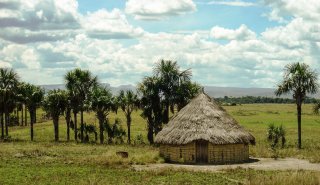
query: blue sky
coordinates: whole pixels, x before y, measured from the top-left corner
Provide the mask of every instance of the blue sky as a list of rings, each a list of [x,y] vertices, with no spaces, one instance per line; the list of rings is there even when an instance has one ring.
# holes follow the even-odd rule
[[[207,85],[231,87],[273,87],[282,79],[282,72],[285,65],[292,62],[305,62],[318,71],[320,64],[320,42],[320,24],[320,3],[316,0],[310,0],[307,5],[303,0],[262,0],[256,1],[250,0],[152,0],[31,0],[0,0],[0,67],[7,67],[14,68],[23,80],[37,84],[58,84],[63,83],[63,75],[69,70],[79,67],[90,70],[99,77],[101,82],[108,83],[115,86],[127,84],[136,85],[145,75],[151,75],[154,64],[161,59],[177,60],[182,69],[192,68],[193,80],[203,85]]]

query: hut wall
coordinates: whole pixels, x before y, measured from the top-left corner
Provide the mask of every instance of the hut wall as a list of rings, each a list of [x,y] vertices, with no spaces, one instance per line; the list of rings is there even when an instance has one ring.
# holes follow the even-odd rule
[[[160,155],[169,161],[183,163],[195,163],[195,142],[190,143],[185,145],[161,145],[160,148]]]
[[[208,148],[208,162],[211,163],[219,164],[220,163],[235,163],[245,161],[249,159],[249,146],[245,144],[234,144],[220,145],[216,145],[209,143]]]
[[[235,144],[219,145],[215,145],[208,142],[208,163],[214,164],[235,163],[241,162],[245,161],[249,159],[249,146],[245,144]],[[170,162],[187,163],[196,163],[196,148],[195,141],[191,143],[186,145],[160,145],[160,155]]]

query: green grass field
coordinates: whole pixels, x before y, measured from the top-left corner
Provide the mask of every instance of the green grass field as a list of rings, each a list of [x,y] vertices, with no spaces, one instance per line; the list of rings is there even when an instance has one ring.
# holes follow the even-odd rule
[[[88,144],[78,144],[73,141],[66,143],[66,129],[63,116],[60,123],[60,143],[54,143],[53,123],[49,121],[35,124],[35,142],[29,142],[29,127],[11,127],[9,131],[10,135],[14,141],[10,142],[0,143],[0,184],[143,184],[242,184],[320,184],[320,172],[298,171],[261,171],[240,169],[223,171],[219,173],[212,173],[165,170],[149,172],[138,172],[131,169],[131,164],[161,163],[165,161],[159,156],[157,147],[146,145],[101,145],[92,143]],[[273,123],[277,125],[283,124],[287,131],[287,143],[284,149],[279,149],[279,157],[292,157],[306,159],[312,162],[320,163],[320,116],[312,114],[312,105],[304,105],[303,109],[302,136],[302,150],[296,150],[297,130],[295,105],[277,104],[255,104],[224,107],[228,112],[256,137],[256,146],[250,147],[250,155],[256,157],[270,157],[272,153],[266,138],[266,131],[268,124]],[[133,141],[138,134],[142,134],[146,143],[146,121],[140,117],[140,111],[133,113],[132,134]],[[86,113],[84,122],[98,124],[94,113]],[[116,116],[121,120],[125,130],[125,117],[121,111],[116,115],[112,113],[109,117],[112,123]],[[116,156],[116,151],[129,151],[129,158],[125,159]],[[38,116],[39,121],[43,112],[39,111]],[[73,131],[70,138],[73,139]]]

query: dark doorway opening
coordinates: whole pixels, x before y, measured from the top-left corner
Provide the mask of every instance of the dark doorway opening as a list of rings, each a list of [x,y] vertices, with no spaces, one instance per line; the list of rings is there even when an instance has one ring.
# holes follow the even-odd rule
[[[199,163],[208,163],[208,141],[203,140],[199,140],[197,141],[196,142],[196,162]]]

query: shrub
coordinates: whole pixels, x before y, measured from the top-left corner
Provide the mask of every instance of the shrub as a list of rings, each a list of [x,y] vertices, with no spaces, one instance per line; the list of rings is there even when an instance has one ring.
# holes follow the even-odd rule
[[[144,139],[143,141],[143,136],[140,132],[140,134],[138,134],[134,140],[134,144],[145,144]]]

